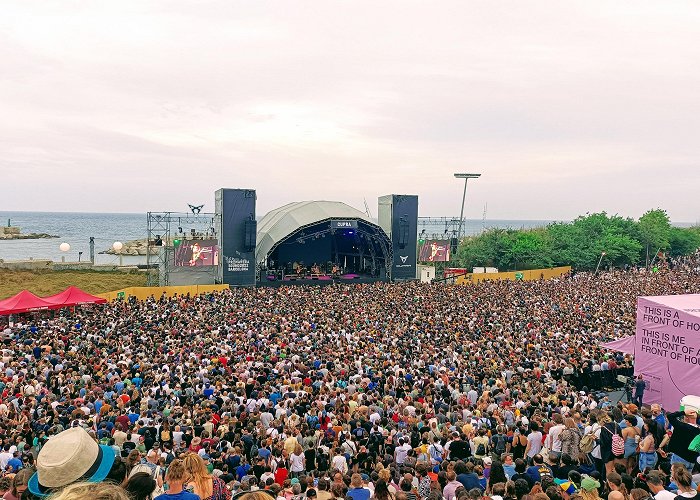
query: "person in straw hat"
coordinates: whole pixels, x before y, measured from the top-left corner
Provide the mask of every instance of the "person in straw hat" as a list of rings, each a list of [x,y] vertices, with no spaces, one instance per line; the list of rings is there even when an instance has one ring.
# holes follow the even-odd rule
[[[115,460],[115,450],[109,446],[97,444],[82,427],[74,427],[60,433],[48,440],[39,453],[36,463],[37,471],[29,480],[28,489],[34,496],[45,497],[71,484],[79,482],[89,482],[93,483],[103,481],[108,475]]]

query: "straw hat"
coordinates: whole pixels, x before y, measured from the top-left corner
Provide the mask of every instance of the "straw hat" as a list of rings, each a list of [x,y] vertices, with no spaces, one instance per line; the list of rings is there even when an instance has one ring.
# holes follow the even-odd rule
[[[115,459],[115,452],[110,446],[98,445],[82,427],[75,427],[64,431],[50,439],[42,448],[36,460],[37,472],[29,479],[28,488],[32,494],[41,497],[45,497],[51,494],[54,490],[79,481],[98,482],[103,481],[110,471]]]

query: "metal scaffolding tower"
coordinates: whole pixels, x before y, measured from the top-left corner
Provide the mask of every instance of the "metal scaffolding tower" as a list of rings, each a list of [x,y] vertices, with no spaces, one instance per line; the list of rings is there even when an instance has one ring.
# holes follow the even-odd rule
[[[217,232],[221,215],[212,213],[193,212],[147,212],[147,286],[168,286],[170,273],[174,265],[174,250],[173,243],[177,240],[206,239],[219,239]],[[217,276],[218,268],[213,265],[212,273]]]

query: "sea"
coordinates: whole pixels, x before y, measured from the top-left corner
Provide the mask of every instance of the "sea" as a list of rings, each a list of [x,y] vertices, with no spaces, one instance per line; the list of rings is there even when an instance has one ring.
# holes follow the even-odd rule
[[[5,225],[20,226],[22,233],[45,233],[58,236],[58,238],[29,240],[0,240],[0,259],[7,261],[37,259],[72,262],[89,260],[89,237],[95,237],[95,264],[118,264],[120,260],[119,256],[98,253],[110,249],[115,241],[125,242],[138,239],[145,239],[147,234],[147,216],[143,213],[79,213],[57,212],[18,212],[0,211],[0,224]],[[462,231],[464,235],[476,235],[490,228],[526,229],[544,226],[553,221],[543,220],[487,220],[466,220]],[[428,239],[442,234],[443,227],[422,225],[419,218],[418,232],[425,228]],[[146,256],[122,256],[122,265],[132,265],[145,264]],[[65,253],[58,248],[62,243],[68,243],[71,249]]]
[[[147,214],[83,213],[53,212],[0,212],[0,222],[3,226],[8,224],[9,219],[11,226],[19,226],[22,233],[45,233],[58,236],[58,238],[24,240],[0,240],[0,258],[6,261],[15,260],[46,259],[59,262],[64,258],[66,262],[89,261],[89,237],[95,237],[95,264],[119,264],[119,256],[98,253],[109,250],[115,241],[123,242],[146,238],[147,230]],[[145,264],[146,256],[122,256],[122,265],[132,265]],[[70,251],[62,252],[59,247],[64,242],[70,244]]]

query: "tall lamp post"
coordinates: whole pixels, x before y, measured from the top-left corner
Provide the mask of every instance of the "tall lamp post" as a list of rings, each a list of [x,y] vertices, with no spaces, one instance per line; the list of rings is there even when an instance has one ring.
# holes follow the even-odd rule
[[[604,251],[602,251],[596,268],[594,275],[597,274],[603,259],[606,254],[606,252]]]
[[[457,234],[458,241],[458,245],[461,240],[462,233],[463,219],[464,208],[467,188],[467,183],[469,179],[474,179],[479,178],[482,174],[468,173],[455,173],[453,177],[460,179],[465,179],[464,187],[463,196],[460,214],[460,219],[458,229],[458,236]]]
[[[112,246],[113,249],[115,253],[119,254],[119,267],[123,266],[122,256],[122,252],[121,251],[123,247],[123,243],[119,241],[115,241]]]

